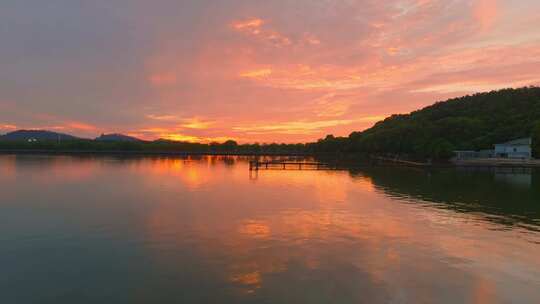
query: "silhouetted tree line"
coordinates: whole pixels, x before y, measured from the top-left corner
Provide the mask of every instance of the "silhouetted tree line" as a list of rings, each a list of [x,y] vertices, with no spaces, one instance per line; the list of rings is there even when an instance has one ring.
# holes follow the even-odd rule
[[[42,140],[34,142],[20,141],[0,141],[0,149],[7,150],[39,150],[62,151],[89,151],[104,152],[108,151],[115,152],[142,152],[157,153],[161,152],[198,153],[219,153],[232,154],[236,153],[249,154],[262,154],[266,153],[271,154],[295,154],[306,153],[305,144],[238,144],[236,141],[230,140],[223,143],[198,143],[171,141],[165,140],[128,142],[114,141],[99,141],[83,139],[58,141],[56,140]]]
[[[539,157],[540,147],[540,87],[526,87],[517,89],[507,89],[485,93],[481,93],[448,100],[405,115],[394,115],[380,122],[376,123],[373,127],[361,132],[354,132],[347,137],[335,137],[330,135],[316,143],[308,145],[309,150],[316,152],[336,152],[350,154],[360,153],[384,155],[398,155],[404,157],[420,159],[447,159],[453,156],[453,150],[473,150],[492,149],[494,144],[514,139],[532,136],[535,154]]]

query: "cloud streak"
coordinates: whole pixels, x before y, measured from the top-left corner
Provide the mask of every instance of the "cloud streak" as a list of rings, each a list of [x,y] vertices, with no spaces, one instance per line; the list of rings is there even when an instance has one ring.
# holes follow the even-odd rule
[[[239,126],[233,127],[233,130],[243,132],[249,134],[296,134],[307,135],[317,133],[326,128],[347,125],[362,122],[375,122],[384,119],[386,116],[371,116],[369,117],[363,117],[355,119],[344,119],[309,121],[294,121],[278,123],[259,124],[244,126]]]

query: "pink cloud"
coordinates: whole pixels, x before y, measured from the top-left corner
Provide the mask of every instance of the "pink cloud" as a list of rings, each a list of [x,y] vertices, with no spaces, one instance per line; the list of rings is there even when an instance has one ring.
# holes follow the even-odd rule
[[[498,0],[476,0],[474,4],[473,14],[479,25],[482,30],[485,31],[491,28],[495,23],[497,19],[498,15]]]
[[[290,39],[284,35],[276,31],[277,30],[270,29],[264,26],[267,23],[263,20],[258,18],[239,21],[233,22],[231,26],[235,30],[240,32],[251,36],[260,41],[270,44],[274,46],[281,47],[289,45],[292,43]]]

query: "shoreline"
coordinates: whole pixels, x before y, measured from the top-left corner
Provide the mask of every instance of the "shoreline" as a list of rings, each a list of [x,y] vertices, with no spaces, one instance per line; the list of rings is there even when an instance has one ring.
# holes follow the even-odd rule
[[[0,149],[0,154],[21,154],[64,155],[124,155],[129,156],[133,155],[140,156],[294,156],[305,157],[314,156],[313,154],[307,153],[296,153],[274,152],[276,153],[268,152],[263,153],[247,152],[195,152],[163,151],[137,151],[123,150],[119,151],[109,150],[59,150],[37,149]]]
[[[235,156],[258,157],[268,156],[297,157],[324,157],[318,160],[324,162],[324,158],[328,159],[328,154],[281,152],[266,152],[262,153],[250,152],[221,152],[157,151],[138,151],[122,150],[118,151],[110,150],[60,150],[38,149],[0,149],[0,155],[29,155],[33,154],[38,155],[75,155],[98,156]],[[390,165],[400,167],[409,167],[429,169],[442,168],[476,167],[481,168],[540,168],[540,159],[523,160],[519,159],[485,159],[457,160],[441,163],[424,163],[401,160],[397,162],[395,160],[379,157],[374,157],[375,162],[367,161],[371,165]],[[351,164],[351,160],[340,162],[338,157],[333,157],[332,163],[340,163],[345,167],[349,166],[353,167],[358,164]]]

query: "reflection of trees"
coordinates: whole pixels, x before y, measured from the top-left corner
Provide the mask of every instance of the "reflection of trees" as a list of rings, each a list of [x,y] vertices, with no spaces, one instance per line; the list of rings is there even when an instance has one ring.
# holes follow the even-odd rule
[[[487,214],[486,218],[495,222],[508,225],[525,224],[540,224],[540,179],[537,172],[530,170],[523,170],[511,172],[505,171],[460,169],[453,169],[423,170],[400,167],[367,167],[360,170],[350,170],[351,176],[365,176],[370,178],[378,190],[389,196],[405,200],[415,201],[420,200],[437,204],[438,207],[454,210],[460,212],[481,212]]]

